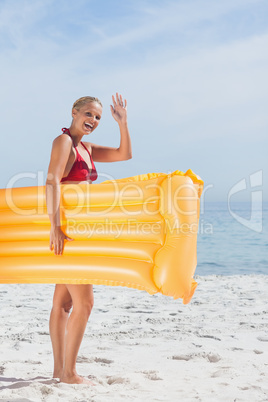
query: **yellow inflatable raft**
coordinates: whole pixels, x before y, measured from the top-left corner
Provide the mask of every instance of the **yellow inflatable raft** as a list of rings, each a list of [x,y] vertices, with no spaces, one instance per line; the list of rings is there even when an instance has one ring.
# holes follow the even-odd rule
[[[159,173],[150,173],[118,180],[104,182],[100,184],[69,184],[61,185],[61,219],[64,230],[75,241],[65,243],[63,256],[56,256],[49,248],[50,221],[47,214],[45,202],[45,186],[0,189],[0,283],[47,283],[98,284],[114,286],[125,286],[146,291],[151,294],[159,292],[165,295],[183,299],[184,304],[189,303],[197,285],[193,278],[196,265],[196,248],[199,214],[199,200],[202,192],[203,181],[189,169],[186,173],[178,171],[169,174]]]

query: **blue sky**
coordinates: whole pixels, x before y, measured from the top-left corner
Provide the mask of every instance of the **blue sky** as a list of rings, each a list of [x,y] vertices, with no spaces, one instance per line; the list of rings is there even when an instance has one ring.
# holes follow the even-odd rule
[[[119,146],[119,130],[110,113],[111,95],[119,90],[128,101],[129,125],[133,148],[133,160],[113,163],[96,163],[100,182],[110,177],[118,178],[151,172],[166,172],[191,169],[202,177],[207,187],[206,201],[226,201],[229,192],[237,182],[245,178],[248,188],[232,196],[235,201],[250,201],[250,175],[263,171],[263,197],[268,200],[267,172],[268,126],[268,4],[266,0],[179,0],[175,1],[139,0],[120,1],[60,0],[0,0],[0,78],[1,136],[2,148],[0,162],[1,175],[0,188],[8,186],[15,176],[15,186],[44,184],[53,140],[71,121],[71,106],[76,99],[85,95],[92,95],[100,98],[104,106],[103,117],[99,127],[88,140],[102,145]]]

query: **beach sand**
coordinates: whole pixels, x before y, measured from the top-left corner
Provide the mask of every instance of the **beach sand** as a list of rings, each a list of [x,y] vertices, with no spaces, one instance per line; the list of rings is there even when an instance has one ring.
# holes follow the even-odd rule
[[[210,276],[196,277],[199,284],[191,303],[185,307],[182,302],[159,294],[152,296],[142,291],[119,287],[94,286],[95,304],[90,318],[79,354],[77,367],[79,374],[91,378],[95,386],[61,384],[52,379],[53,359],[48,328],[54,285],[0,285],[1,314],[0,341],[0,401],[97,401],[254,401],[268,401],[268,276],[260,275],[240,276]]]

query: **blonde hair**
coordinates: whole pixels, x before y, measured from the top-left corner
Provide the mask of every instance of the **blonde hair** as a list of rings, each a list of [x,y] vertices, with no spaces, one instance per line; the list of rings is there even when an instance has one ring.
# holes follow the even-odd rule
[[[74,108],[79,111],[81,107],[88,103],[95,102],[99,104],[102,108],[102,104],[101,102],[98,98],[90,96],[85,96],[80,98],[74,102],[73,107]]]

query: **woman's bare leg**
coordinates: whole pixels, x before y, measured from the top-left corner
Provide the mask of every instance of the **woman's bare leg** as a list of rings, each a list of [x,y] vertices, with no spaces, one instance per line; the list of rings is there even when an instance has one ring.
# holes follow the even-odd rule
[[[65,338],[65,350],[63,371],[60,380],[67,383],[84,383],[93,384],[89,381],[84,379],[77,374],[76,369],[76,361],[78,353],[83,337],[88,319],[94,304],[93,285],[87,284],[89,285],[65,285],[71,296],[73,304],[73,309],[67,323],[67,328]]]
[[[53,300],[53,305],[50,317],[49,327],[52,344],[54,360],[54,367],[53,378],[60,378],[62,374],[64,362],[65,335],[67,322],[72,305],[72,301],[71,296],[66,286],[57,284],[59,285],[56,285]]]

